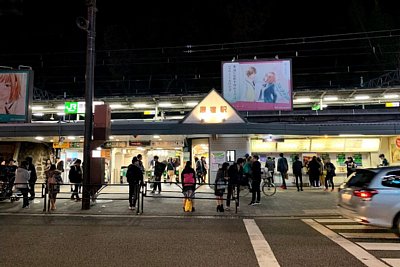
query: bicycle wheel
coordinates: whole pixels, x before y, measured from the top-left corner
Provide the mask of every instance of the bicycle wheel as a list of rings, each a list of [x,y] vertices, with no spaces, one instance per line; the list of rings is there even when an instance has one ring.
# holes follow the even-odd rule
[[[265,196],[273,196],[276,192],[276,188],[274,184],[270,182],[265,182],[262,187],[262,191]]]

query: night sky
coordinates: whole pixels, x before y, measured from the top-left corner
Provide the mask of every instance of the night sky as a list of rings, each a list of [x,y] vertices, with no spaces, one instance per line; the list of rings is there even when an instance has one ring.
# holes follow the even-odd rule
[[[108,96],[208,92],[212,87],[221,90],[221,61],[230,61],[234,57],[239,59],[268,58],[291,58],[293,63],[293,81],[295,90],[314,88],[351,88],[359,85],[361,76],[367,81],[399,68],[400,11],[395,1],[369,0],[303,1],[268,0],[196,1],[142,1],[98,0],[96,48],[97,52],[95,97]],[[84,92],[86,33],[76,26],[76,18],[80,16],[86,17],[87,9],[83,0],[0,0],[0,22],[2,34],[0,45],[0,65],[17,68],[19,64],[32,66],[35,72],[35,87],[48,91],[53,98],[66,92],[69,97],[82,97]]]

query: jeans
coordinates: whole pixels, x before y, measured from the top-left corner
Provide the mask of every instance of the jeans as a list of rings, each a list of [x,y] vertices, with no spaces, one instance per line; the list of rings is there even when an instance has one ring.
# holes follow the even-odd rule
[[[138,197],[138,194],[139,184],[135,183],[130,183],[129,186],[129,205],[130,207],[134,207],[136,206],[136,202]]]
[[[293,174],[295,175],[296,183],[297,190],[303,189],[302,173],[297,173],[299,174]],[[300,183],[299,185],[299,181],[300,179]]]

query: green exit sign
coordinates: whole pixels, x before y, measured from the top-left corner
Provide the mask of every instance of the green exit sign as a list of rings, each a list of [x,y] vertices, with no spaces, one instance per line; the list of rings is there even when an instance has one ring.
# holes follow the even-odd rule
[[[65,114],[77,114],[78,112],[78,102],[65,102],[64,110]]]

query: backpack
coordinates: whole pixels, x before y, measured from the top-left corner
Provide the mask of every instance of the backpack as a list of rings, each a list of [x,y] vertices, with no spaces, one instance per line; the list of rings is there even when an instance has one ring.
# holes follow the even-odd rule
[[[195,184],[195,178],[193,174],[194,173],[186,173],[184,174],[183,175],[183,182],[184,186],[190,186]]]
[[[134,178],[134,171],[133,169],[134,167],[131,163],[128,167],[126,174],[127,179],[128,183],[132,183]]]

